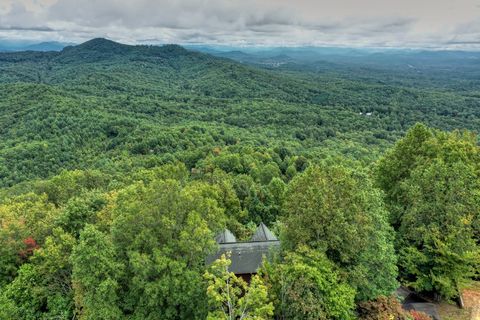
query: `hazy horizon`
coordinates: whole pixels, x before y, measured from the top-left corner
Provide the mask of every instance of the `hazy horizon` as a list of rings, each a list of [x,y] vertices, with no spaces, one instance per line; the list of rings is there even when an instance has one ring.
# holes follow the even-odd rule
[[[153,44],[176,43],[184,45],[214,45],[238,47],[281,47],[300,46],[368,48],[412,48],[476,50],[480,48],[480,2],[476,0],[461,0],[456,2],[427,0],[421,1],[388,1],[366,0],[361,3],[351,0],[343,0],[333,3],[325,1],[299,0],[294,2],[285,0],[244,1],[196,0],[168,1],[141,0],[133,2],[121,0],[86,1],[62,0],[0,0],[0,42],[15,41],[80,43],[92,38],[101,37],[128,44]]]
[[[280,49],[291,50],[300,49],[304,50],[308,49],[317,50],[354,50],[360,52],[410,52],[433,51],[459,51],[476,53],[480,51],[480,47],[411,47],[391,46],[393,47],[371,46],[331,45],[319,45],[297,44],[284,45],[266,44],[240,44],[198,43],[173,43],[167,42],[163,43],[149,42],[127,42],[101,37],[95,37],[79,42],[65,42],[52,39],[38,40],[31,39],[13,40],[0,39],[0,52],[5,51],[22,51],[26,50],[41,51],[51,51],[52,49],[46,50],[34,49],[46,44],[57,47],[52,51],[58,51],[67,46],[76,46],[94,39],[102,38],[122,44],[133,45],[145,45],[160,46],[172,44],[182,46],[188,49],[193,49],[210,50],[218,52],[231,52],[236,51],[248,53],[279,50]]]

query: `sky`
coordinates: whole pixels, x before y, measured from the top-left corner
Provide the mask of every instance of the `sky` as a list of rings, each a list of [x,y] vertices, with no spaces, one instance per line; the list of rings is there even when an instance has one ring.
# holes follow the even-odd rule
[[[95,37],[104,37],[124,43],[137,44],[151,43],[208,44],[243,46],[305,46],[395,47],[480,49],[480,0],[241,0],[0,0],[0,41],[12,40],[55,41],[79,43]]]

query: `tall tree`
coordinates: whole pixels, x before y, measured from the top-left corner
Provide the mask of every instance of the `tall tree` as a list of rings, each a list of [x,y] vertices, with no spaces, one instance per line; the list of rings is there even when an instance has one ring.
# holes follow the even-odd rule
[[[122,265],[115,260],[115,252],[110,237],[97,230],[93,225],[86,225],[85,229],[81,232],[79,242],[75,247],[72,254],[71,259],[73,267],[72,279],[76,309],[79,319],[86,320],[91,320],[95,319],[104,320],[113,320],[122,318],[122,314],[117,291],[119,287],[117,280],[122,272]]]
[[[215,186],[199,182],[194,182],[183,186],[173,180],[156,180],[148,184],[138,183],[120,192],[117,200],[112,228],[113,241],[120,260],[129,265],[121,279],[123,307],[126,313],[131,313],[133,319],[198,319],[206,317],[206,301],[205,286],[202,277],[206,255],[212,252],[215,247],[214,235],[225,226],[224,208],[220,206],[222,202],[220,190]]]
[[[373,299],[380,295],[389,295],[397,286],[396,278],[397,274],[396,257],[394,252],[392,230],[387,221],[387,212],[382,201],[382,195],[380,190],[374,188],[368,176],[360,170],[350,169],[339,165],[310,167],[302,174],[294,178],[289,186],[284,204],[283,228],[282,235],[286,249],[293,250],[302,245],[306,245],[325,254],[332,261],[346,273],[349,282],[357,291],[357,300],[364,300]]]
[[[449,133],[430,129],[422,125],[417,125],[378,163],[377,180],[387,194],[387,200],[393,212],[392,221],[397,229],[397,249],[399,253],[399,265],[403,281],[421,291],[433,291],[447,298],[455,297],[458,293],[458,286],[479,274],[480,256],[479,238],[480,192],[480,154],[476,136],[468,132],[456,132]]]

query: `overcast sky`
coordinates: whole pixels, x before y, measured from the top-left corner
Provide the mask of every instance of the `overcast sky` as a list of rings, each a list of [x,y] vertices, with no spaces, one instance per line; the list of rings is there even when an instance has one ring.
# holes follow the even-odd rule
[[[480,0],[284,0],[0,0],[0,39],[79,42],[96,37],[105,37],[126,43],[198,43],[244,45],[324,45],[390,47],[443,47],[480,48]]]

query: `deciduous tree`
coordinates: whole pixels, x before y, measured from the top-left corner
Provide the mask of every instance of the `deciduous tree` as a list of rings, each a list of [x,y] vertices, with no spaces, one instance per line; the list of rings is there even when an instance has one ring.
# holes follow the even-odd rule
[[[120,308],[120,304],[118,294],[119,285],[117,281],[120,277],[123,265],[116,261],[114,247],[110,238],[106,235],[99,231],[92,225],[87,225],[81,233],[79,241],[72,252],[71,261],[73,266],[72,281],[74,289],[74,296],[76,308],[76,312],[81,320],[112,320],[121,319],[123,315]]]
[[[263,271],[269,290],[274,297],[276,318],[283,320],[345,320],[354,319],[355,297],[355,290],[344,281],[334,265],[323,253],[304,247],[299,247],[296,253],[291,252],[286,254],[282,261],[264,264]]]
[[[268,291],[262,279],[259,275],[254,275],[251,279],[250,283],[246,283],[242,278],[236,277],[233,273],[228,271],[228,268],[231,263],[227,255],[223,255],[213,263],[204,275],[208,283],[207,292],[209,307],[207,319],[212,320],[267,320],[272,318],[273,314],[273,303],[269,301]]]
[[[373,299],[380,295],[390,294],[397,286],[396,278],[397,274],[396,261],[393,245],[393,232],[387,221],[387,212],[382,201],[381,191],[373,187],[371,182],[367,175],[360,170],[346,168],[340,165],[310,167],[302,174],[294,178],[289,186],[284,204],[283,229],[282,236],[286,250],[294,250],[302,245],[306,245],[313,249],[323,253],[340,268],[346,274],[348,281],[357,291],[357,300],[363,300]]]
[[[378,184],[385,190],[387,203],[393,214],[391,220],[397,231],[397,248],[399,255],[399,265],[403,281],[421,291],[433,291],[447,298],[458,296],[458,286],[469,279],[478,275],[480,262],[479,232],[480,202],[480,154],[476,136],[472,133],[455,131],[450,133],[431,129],[423,125],[415,125],[379,162],[376,172]]]

